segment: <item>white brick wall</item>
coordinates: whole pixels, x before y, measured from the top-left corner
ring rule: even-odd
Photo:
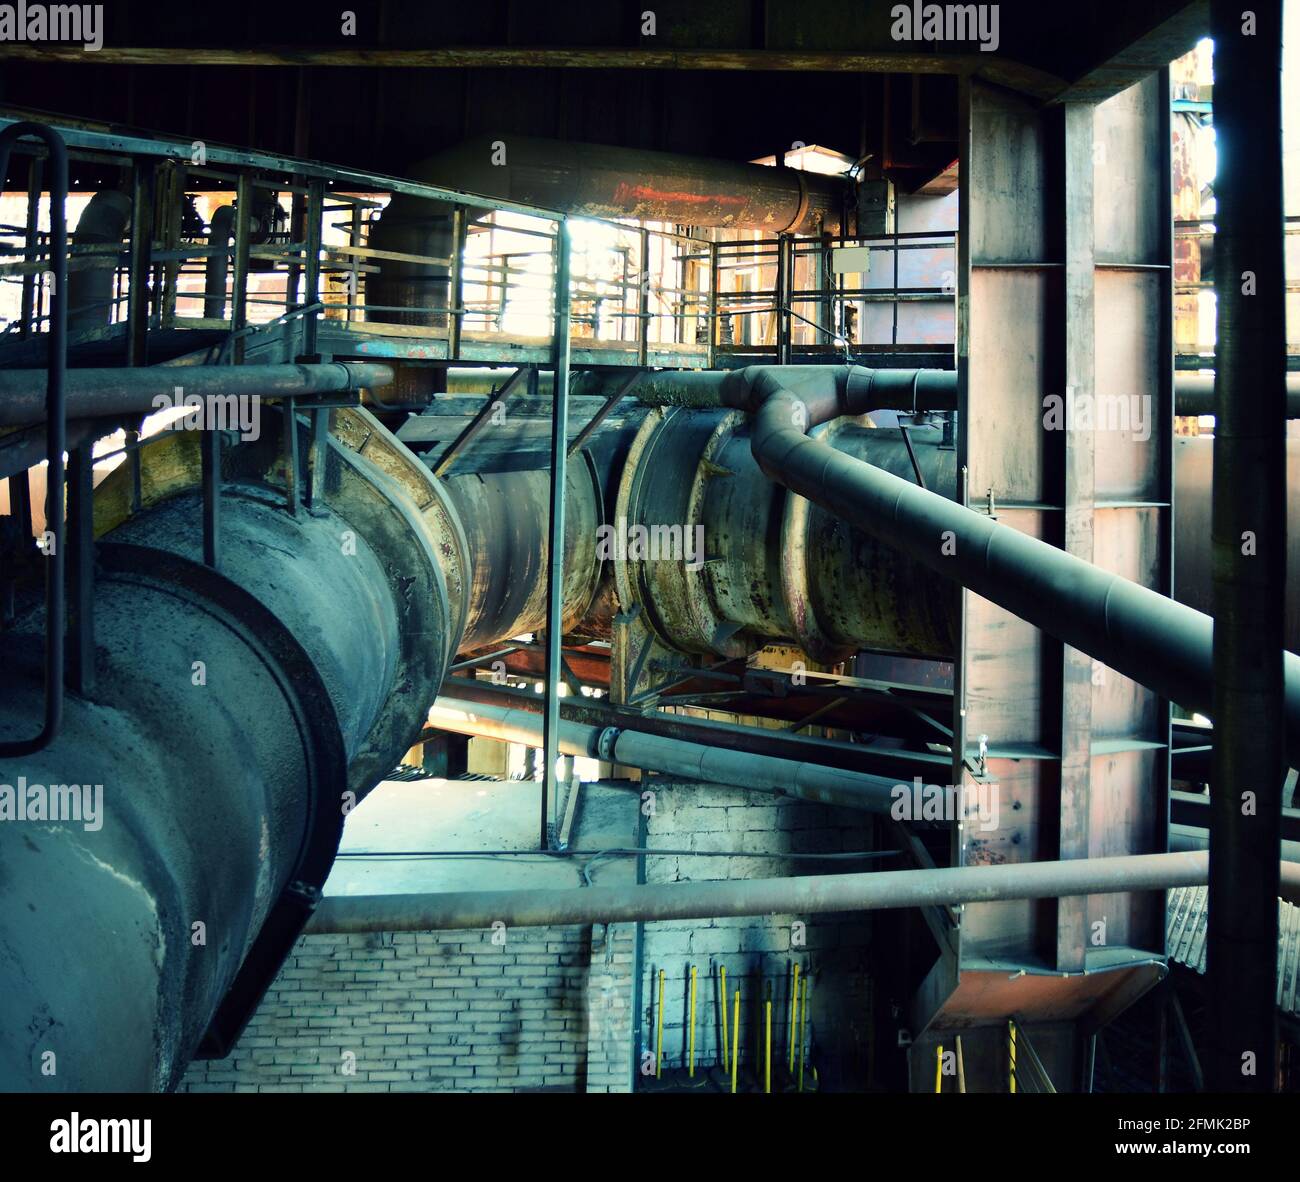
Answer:
[[[181,1086],[184,1091],[511,1091],[539,1088],[604,1091],[626,1090],[630,1079],[633,927],[510,929],[503,945],[493,945],[491,931],[310,936],[301,939],[228,1059],[193,1063]]]
[[[655,1051],[659,970],[665,973],[663,1040],[665,1069],[683,1067],[687,1062],[690,965],[697,967],[696,1069],[720,1063],[719,967],[726,966],[728,994],[741,990],[741,1073],[760,1065],[763,1046],[763,1001],[768,987],[773,999],[773,1086],[788,1055],[791,963],[799,963],[801,977],[812,972],[809,1029],[825,1054],[859,1055],[858,1032],[844,1029],[844,999],[861,986],[870,931],[868,918],[848,915],[780,915],[711,920],[660,922],[645,925],[642,964],[642,1051]],[[873,848],[872,819],[864,814],[761,792],[680,783],[660,776],[644,780],[641,790],[654,792],[654,812],[647,817],[647,846],[669,849],[744,851],[735,856],[714,858],[670,855],[647,859],[647,881],[654,883],[841,873],[869,868],[866,863],[746,855],[845,852]],[[726,1023],[733,1021],[730,997]]]

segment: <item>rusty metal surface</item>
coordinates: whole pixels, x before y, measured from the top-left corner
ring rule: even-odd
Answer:
[[[413,166],[411,176],[432,184],[452,184],[469,191],[572,214],[784,232],[807,232],[838,227],[843,183],[835,178],[798,170],[653,151],[511,135],[504,159],[494,146],[493,137],[470,140]]]
[[[469,607],[461,647],[466,653],[501,640],[536,631],[544,626],[546,615],[547,530],[549,483],[545,470],[457,476],[443,482],[463,526],[470,559]],[[566,472],[566,495],[563,616],[565,632],[575,628],[591,607],[602,572],[597,553],[603,510],[596,474],[585,453]]]
[[[953,592],[918,564],[766,478],[753,458],[747,421],[739,413],[676,408],[658,408],[642,425],[628,453],[613,518],[631,528],[702,528],[703,552],[696,571],[681,562],[627,557],[614,561],[620,600],[625,609],[637,604],[662,643],[685,652],[737,658],[775,641],[794,641],[815,661],[834,664],[863,649],[941,659],[951,655],[955,622]],[[903,477],[915,479],[901,435],[844,418],[815,431],[835,447]],[[955,452],[941,448],[938,429],[915,432],[915,445],[926,483],[951,495],[956,485]]]

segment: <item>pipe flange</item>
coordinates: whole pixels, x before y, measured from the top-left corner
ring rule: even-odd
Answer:
[[[622,733],[620,728],[614,727],[607,727],[601,731],[596,740],[596,753],[600,760],[611,763],[615,762],[615,749],[618,739]]]

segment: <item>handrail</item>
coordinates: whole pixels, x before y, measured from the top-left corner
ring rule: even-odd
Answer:
[[[56,737],[62,721],[64,698],[65,561],[64,548],[64,502],[66,426],[64,387],[67,346],[67,257],[66,204],[68,193],[68,161],[65,141],[48,125],[19,121],[0,130],[0,179],[6,175],[13,142],[27,135],[46,142],[52,168],[50,219],[50,267],[53,276],[46,397],[47,505],[46,587],[44,718],[41,730],[33,738],[0,743],[0,758],[22,757],[43,751]]]

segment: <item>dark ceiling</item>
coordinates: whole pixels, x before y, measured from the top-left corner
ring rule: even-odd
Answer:
[[[855,156],[869,154],[906,187],[917,187],[956,157],[957,76],[971,72],[1042,97],[1101,97],[1189,49],[1208,24],[1205,4],[1162,0],[1060,4],[1015,2],[998,4],[999,48],[893,41],[891,4],[857,0],[566,0],[475,0],[466,4],[409,0],[349,0],[356,32],[345,36],[338,5],[287,6],[229,0],[200,9],[181,4],[107,3],[104,47],[98,52],[36,44],[0,44],[0,103],[401,175],[419,158],[476,134],[526,134],[744,159],[786,150],[795,142],[818,143]],[[655,35],[642,35],[643,12],[654,11]]]

